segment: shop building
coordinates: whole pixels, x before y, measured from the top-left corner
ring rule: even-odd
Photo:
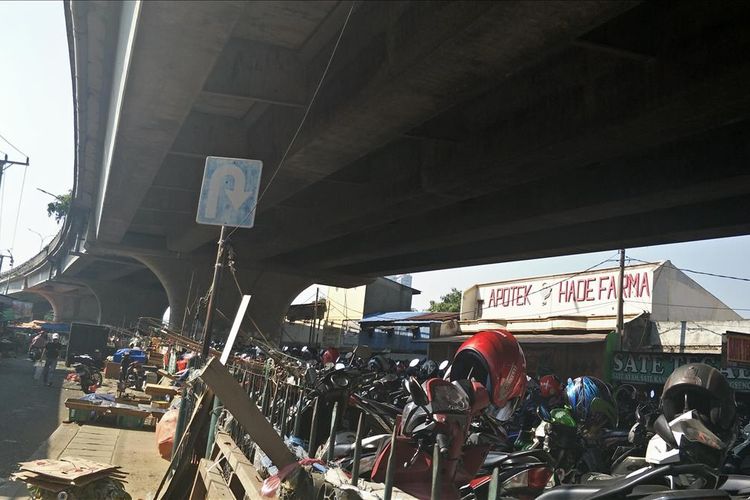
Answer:
[[[439,334],[429,339],[431,359],[442,359],[451,356],[460,343],[478,331],[502,327],[513,333],[522,345],[526,355],[528,372],[533,375],[552,373],[565,377],[588,374],[610,379],[612,374],[613,357],[616,352],[676,352],[689,353],[696,342],[705,343],[705,335],[695,336],[675,334],[669,325],[735,322],[744,323],[742,317],[668,261],[655,263],[626,266],[623,287],[624,332],[621,339],[616,334],[619,271],[617,267],[593,271],[553,275],[477,284],[463,292],[459,321],[444,323]],[[721,351],[722,334],[710,341],[715,353]]]

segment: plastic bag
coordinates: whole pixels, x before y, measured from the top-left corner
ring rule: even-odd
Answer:
[[[163,417],[159,421],[156,426],[156,438],[158,450],[162,458],[166,460],[170,460],[174,443],[174,439],[179,412],[179,409],[171,409],[165,413]]]
[[[44,369],[44,364],[40,361],[39,361],[35,364],[34,379],[35,380],[40,380],[42,377]]]

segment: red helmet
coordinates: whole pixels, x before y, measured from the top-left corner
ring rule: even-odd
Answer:
[[[488,391],[492,404],[499,408],[505,407],[509,402],[514,403],[521,400],[525,396],[526,384],[526,364],[523,352],[516,339],[508,331],[499,329],[479,332],[463,343],[456,352],[450,372],[450,379],[455,380],[472,378],[484,384]]]
[[[562,385],[559,379],[554,375],[546,375],[539,378],[540,393],[543,398],[549,398],[555,396],[560,395],[562,391]]]
[[[322,364],[334,363],[337,361],[340,355],[337,349],[331,347],[325,350],[322,356]]]

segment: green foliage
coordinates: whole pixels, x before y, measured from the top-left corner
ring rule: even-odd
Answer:
[[[69,212],[72,198],[72,190],[65,194],[57,197],[55,201],[48,204],[47,209],[47,213],[50,217],[54,216],[57,223],[58,223],[66,217]]]
[[[442,296],[440,302],[430,301],[429,311],[434,312],[460,312],[462,293],[457,288],[452,288],[450,292]]]

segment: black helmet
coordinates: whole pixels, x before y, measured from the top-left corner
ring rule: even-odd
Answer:
[[[695,410],[700,416],[704,424],[720,438],[729,444],[734,439],[736,431],[736,405],[733,392],[726,379],[719,370],[703,363],[691,363],[679,367],[670,375],[665,383],[661,400],[663,413],[669,421],[689,410]]]
[[[431,360],[428,360],[423,363],[419,369],[419,374],[421,379],[425,380],[437,377],[438,373],[438,366],[436,362]]]

